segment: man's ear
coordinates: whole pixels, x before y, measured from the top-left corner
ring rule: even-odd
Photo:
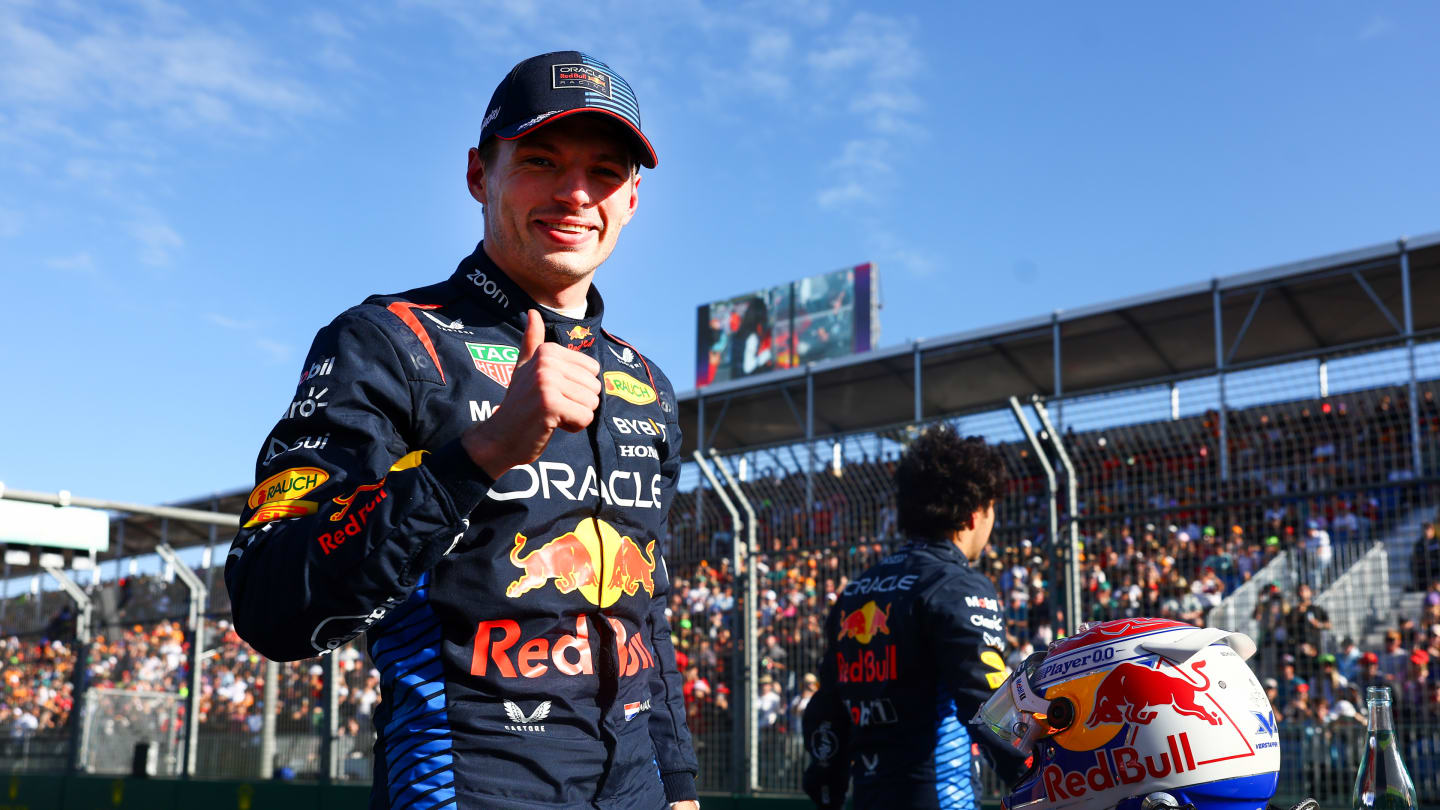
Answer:
[[[628,207],[623,219],[622,226],[627,225],[633,217],[638,206],[638,188],[643,177],[636,171],[633,177],[633,181],[630,185],[630,194]]]
[[[478,148],[471,147],[468,152],[467,175],[467,184],[473,198],[484,206],[486,200],[484,183],[485,179],[484,166]]]

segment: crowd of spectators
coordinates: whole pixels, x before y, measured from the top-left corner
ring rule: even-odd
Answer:
[[[1066,437],[1080,472],[1080,621],[1155,615],[1203,626],[1210,611],[1285,554],[1290,558],[1285,577],[1261,588],[1255,618],[1261,650],[1254,663],[1266,682],[1289,683],[1274,695],[1280,722],[1301,718],[1291,692],[1302,693],[1311,721],[1364,724],[1364,692],[1325,678],[1331,658],[1358,662],[1364,654],[1355,640],[1338,637],[1313,595],[1331,584],[1349,562],[1408,512],[1437,500],[1434,488],[1404,487],[1413,477],[1407,403],[1387,392],[1365,410],[1345,401],[1232,411],[1227,424],[1232,476],[1218,475],[1218,415]],[[809,476],[772,467],[749,476],[744,486],[758,519],[756,639],[759,674],[756,722],[762,733],[797,733],[797,716],[781,709],[804,704],[825,642],[821,628],[829,606],[850,578],[904,541],[897,535],[890,481],[897,453],[891,451]],[[731,607],[742,584],[731,569],[733,535],[718,499],[693,492],[678,496],[672,511],[672,613],[692,723],[712,746],[717,770],[728,761],[743,628]],[[1012,665],[1062,634],[1064,606],[1055,604],[1063,576],[1048,534],[1044,482],[1022,445],[1006,447],[1012,487],[999,509],[996,535],[980,564],[995,584],[1005,610]],[[1402,634],[1388,682],[1396,694],[1397,714],[1440,726],[1430,629],[1440,635],[1440,540],[1427,528],[1412,557],[1415,589],[1428,591],[1422,616],[1400,616],[1394,632]],[[1433,446],[1440,429],[1433,392],[1424,393],[1421,426]]]
[[[161,619],[151,624],[104,627],[93,636],[87,659],[87,689],[116,690],[129,694],[152,693],[174,696],[166,702],[116,703],[113,693],[95,692],[100,734],[113,734],[138,724],[162,736],[180,736],[190,685],[190,637],[180,620]],[[0,737],[69,733],[66,727],[73,707],[75,647],[72,622],[49,622],[48,632],[0,640],[3,657],[4,702],[0,707]],[[227,737],[237,746],[257,748],[264,723],[266,661],[240,639],[227,619],[206,620],[207,642],[200,669],[199,720],[201,736]],[[319,741],[324,732],[324,667],[314,660],[278,665],[275,732],[281,736],[314,738],[312,744],[287,747],[297,754],[280,769],[290,773],[319,772]],[[371,720],[380,700],[379,674],[355,643],[336,652],[338,727],[346,757],[365,758],[374,735]],[[50,638],[57,628],[64,637]]]
[[[1202,626],[1211,610],[1254,579],[1264,582],[1253,614],[1260,651],[1254,662],[1283,724],[1314,729],[1363,725],[1366,686],[1391,686],[1398,716],[1440,725],[1440,540],[1429,526],[1413,544],[1411,587],[1423,601],[1418,615],[1398,617],[1381,644],[1337,636],[1330,618],[1315,600],[1362,548],[1383,537],[1405,516],[1434,506],[1438,492],[1412,467],[1407,404],[1386,393],[1364,409],[1351,404],[1268,406],[1229,414],[1227,435],[1231,476],[1219,475],[1217,414],[1065,436],[1081,475],[1077,503],[1080,621],[1156,615]],[[735,540],[728,514],[698,491],[679,493],[671,510],[670,613],[689,717],[709,785],[726,785],[746,652],[752,646],[758,672],[755,716],[771,784],[791,782],[800,756],[799,716],[816,687],[827,612],[848,581],[905,541],[898,534],[891,481],[898,452],[893,447],[809,476],[775,466],[751,472],[744,486],[757,515],[755,627],[751,636],[740,612],[746,582],[732,566]],[[979,564],[1002,597],[1012,664],[1060,636],[1065,623],[1060,553],[1049,535],[1047,491],[1038,467],[1022,443],[1003,446],[1012,479],[992,541]],[[189,640],[180,623],[160,617],[184,601],[158,578],[133,577],[112,595],[117,615],[145,613],[145,622],[118,624],[95,639],[88,666],[91,686],[184,693],[188,688]],[[59,614],[43,634],[5,639],[5,704],[0,713],[0,734],[16,735],[63,729],[72,702],[73,618]],[[220,619],[213,621],[203,661],[199,707],[202,733],[254,737],[263,725],[265,663]],[[339,653],[339,727],[362,756],[379,694],[379,675],[354,644]],[[306,662],[281,665],[277,704],[280,733],[319,735],[323,728],[323,667]],[[1427,391],[1421,423],[1426,436],[1440,433],[1433,395]],[[1284,554],[1289,578],[1268,582],[1265,571]],[[1062,527],[1071,516],[1061,493]]]

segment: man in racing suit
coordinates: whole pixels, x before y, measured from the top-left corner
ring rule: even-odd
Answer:
[[[820,690],[811,700],[803,716],[804,737],[811,761],[803,780],[805,790],[820,808],[840,808],[853,775],[856,807],[976,808],[980,805],[971,772],[972,716],[1009,673],[1004,660],[1004,624],[993,583],[974,568],[994,526],[994,501],[1003,491],[1005,475],[1002,459],[978,437],[961,438],[948,425],[931,429],[910,444],[896,471],[899,528],[913,541],[845,585],[825,624],[827,648],[820,668]],[[973,739],[984,746],[1003,778],[1015,777],[1021,765],[986,739]]]
[[[682,457],[673,388],[657,367],[602,326],[604,303],[590,281],[636,208],[639,164],[656,165],[628,84],[605,65],[579,52],[558,52],[520,62],[496,90],[466,172],[472,195],[485,206],[485,239],[446,281],[393,295],[373,296],[336,318],[315,337],[293,398],[259,453],[256,479],[225,569],[238,633],[268,658],[288,661],[326,653],[364,631],[381,680],[371,808],[696,808],[695,764],[665,608],[670,585],[661,537]]]

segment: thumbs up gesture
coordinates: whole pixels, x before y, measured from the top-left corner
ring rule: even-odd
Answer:
[[[527,310],[527,324],[510,385],[504,399],[489,420],[472,425],[461,437],[461,443],[474,461],[492,477],[497,479],[512,467],[533,462],[539,458],[557,429],[578,432],[585,430],[594,418],[602,388],[599,380],[600,366],[592,357],[553,343],[545,343],[545,326],[539,311]]]

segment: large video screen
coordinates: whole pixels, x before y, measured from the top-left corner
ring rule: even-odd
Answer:
[[[702,305],[697,310],[697,387],[873,349],[878,339],[878,274],[872,264],[866,263]]]

